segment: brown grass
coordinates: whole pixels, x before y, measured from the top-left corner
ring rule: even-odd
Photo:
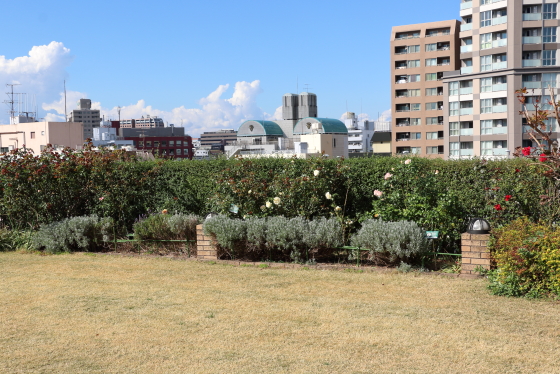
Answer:
[[[0,373],[560,373],[560,304],[549,301],[532,301],[491,296],[485,289],[486,281],[409,274],[314,271],[230,266],[155,258],[130,258],[117,256],[80,254],[48,256],[14,253],[0,253]]]

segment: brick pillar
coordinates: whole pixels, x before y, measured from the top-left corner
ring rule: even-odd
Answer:
[[[214,242],[212,238],[205,235],[203,229],[203,225],[201,224],[196,226],[197,238],[197,258],[205,260],[217,260],[217,251],[216,247],[212,243]]]
[[[491,262],[490,257],[490,253],[487,246],[490,238],[490,234],[475,234],[463,233],[461,236],[462,264],[461,269],[461,274],[475,274],[474,269],[480,266],[485,269],[490,269]]]

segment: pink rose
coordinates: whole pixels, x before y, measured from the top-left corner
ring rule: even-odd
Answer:
[[[390,173],[386,173],[384,177],[385,180],[387,180],[393,176],[394,175]]]
[[[383,194],[383,192],[378,190],[375,190],[374,192],[374,196],[379,197],[381,197]]]

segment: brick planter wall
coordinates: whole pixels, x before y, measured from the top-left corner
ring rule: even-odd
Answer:
[[[488,243],[490,238],[490,234],[475,234],[463,233],[461,236],[462,264],[461,269],[461,274],[476,274],[474,269],[480,266],[485,269],[490,269],[491,262],[490,257],[490,253],[488,249]]]
[[[202,224],[196,226],[197,238],[197,258],[205,260],[217,260],[217,250],[213,243],[213,238],[208,236],[204,235],[203,226]]]

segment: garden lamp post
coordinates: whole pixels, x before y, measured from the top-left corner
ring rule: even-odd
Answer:
[[[469,223],[467,231],[467,233],[474,234],[488,234],[490,231],[490,225],[488,221],[482,218],[472,218]]]

